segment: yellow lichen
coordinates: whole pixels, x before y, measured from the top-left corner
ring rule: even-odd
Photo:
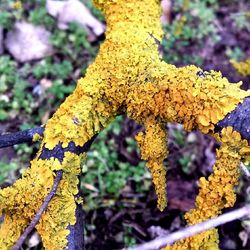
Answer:
[[[6,188],[0,191],[0,209],[4,214],[4,222],[0,227],[0,249],[10,249],[11,247],[16,241],[27,225],[33,218],[35,214],[38,210],[52,187],[54,176],[53,170],[62,169],[64,174],[57,190],[57,193],[51,201],[46,211],[42,216],[36,228],[42,238],[44,246],[48,249],[52,250],[63,249],[67,243],[66,237],[69,233],[68,226],[74,224],[76,220],[75,215],[75,211],[76,207],[75,203],[74,196],[78,191],[78,176],[80,172],[80,157],[82,157],[69,152],[66,152],[62,163],[55,159],[46,160],[36,159],[31,162],[31,168],[27,169],[23,175],[22,179],[18,180],[12,187]]]
[[[214,125],[237,106],[250,93],[240,89],[240,84],[231,84],[220,73],[212,71],[199,75],[201,69],[193,65],[180,68],[164,63],[158,53],[158,45],[157,40],[161,40],[163,33],[160,22],[161,9],[158,0],[94,0],[95,5],[102,10],[105,16],[107,24],[106,39],[100,48],[99,54],[94,62],[87,70],[85,77],[78,80],[76,89],[64,102],[46,125],[43,140],[36,159],[31,162],[31,168],[26,171],[22,178],[11,187],[0,190],[0,212],[5,214],[5,221],[0,227],[0,249],[6,249],[10,248],[33,217],[51,188],[55,170],[63,169],[63,177],[56,195],[53,199],[36,228],[40,234],[46,249],[63,249],[67,244],[66,236],[69,232],[67,226],[75,223],[75,203],[74,196],[77,192],[78,181],[77,176],[80,172],[80,163],[81,157],[73,153],[65,153],[62,164],[55,158],[44,160],[39,158],[43,148],[51,150],[60,143],[64,149],[72,142],[77,146],[83,146],[87,141],[104,128],[119,114],[124,113],[141,124],[145,125],[145,133],[139,133],[137,137],[143,159],[147,160],[147,165],[152,174],[158,198],[158,206],[162,211],[166,205],[165,176],[166,172],[163,161],[167,154],[164,124],[168,121],[182,123],[187,130],[200,129],[203,133],[213,132]],[[210,193],[216,196],[212,200],[217,200],[220,208],[225,205],[229,206],[235,201],[231,188],[236,180],[238,172],[233,170],[239,162],[238,158],[229,154],[223,146],[218,153],[219,160],[216,164],[214,174],[208,181],[201,179],[201,190],[207,187],[207,182],[215,183],[221,178],[226,180],[230,179],[230,183],[221,189],[216,188]],[[203,208],[198,208],[186,216],[189,223],[205,219]],[[203,233],[202,239],[215,238],[216,232]],[[206,192],[202,191],[196,202],[206,199]],[[208,216],[215,216],[219,211],[209,210]],[[235,177],[226,170],[228,163]],[[214,245],[210,241],[206,240],[208,245]],[[207,203],[212,202],[209,197]],[[208,209],[204,203],[204,209]],[[222,196],[226,199],[221,201]]]
[[[166,158],[167,154],[166,129],[162,126],[154,121],[149,119],[145,124],[145,129],[146,129],[145,133],[140,132],[136,137],[138,143],[141,150],[141,155],[142,159],[147,160],[147,166],[151,173],[155,187],[156,193],[158,197],[158,208],[162,211],[166,206],[167,201],[166,200],[166,170],[163,164],[163,160]]]
[[[42,140],[42,136],[40,134],[36,133],[33,135],[32,141],[34,142]]]
[[[162,30],[160,24],[160,7],[158,2],[154,0],[146,1],[121,0],[105,1],[96,0],[95,4],[104,12],[107,22],[106,38],[95,61],[88,69],[85,77],[79,80],[75,91],[63,104],[46,126],[44,143],[47,148],[51,149],[60,142],[66,147],[71,140],[81,146],[110,122],[119,112],[126,112],[128,116],[145,125],[150,122],[154,127],[169,121],[182,123],[187,130],[199,129],[205,133],[213,131],[214,125],[237,106],[250,93],[240,90],[240,84],[231,84],[217,72],[206,73],[204,77],[199,77],[196,73],[202,70],[193,65],[181,68],[177,68],[162,61],[158,52],[158,45],[154,39],[162,39]],[[165,191],[162,186],[165,170],[162,162],[165,157],[155,158],[144,152],[143,159],[149,159],[147,164],[152,174],[158,197],[158,205],[162,211],[166,203]],[[161,142],[166,141],[164,132],[157,136]],[[151,152],[150,147],[154,148],[154,143],[147,143],[149,149],[148,154]],[[148,133],[146,128],[146,138]]]
[[[206,231],[192,237],[188,238],[184,240],[179,241],[173,245],[171,246],[169,245],[167,246],[163,249],[161,250],[219,250],[218,243],[218,233],[216,229],[213,229]]]
[[[245,15],[249,20],[250,18],[250,12],[246,12]]]
[[[13,5],[13,8],[17,10],[23,9],[22,8],[22,2],[20,0],[16,0]]]
[[[231,63],[238,72],[242,75],[250,75],[250,59],[246,59],[248,60],[242,62],[238,62],[234,60],[229,61],[231,62]]]
[[[242,140],[240,134],[232,129],[232,127],[228,127],[223,129],[220,135],[216,133],[215,137],[221,144],[221,148],[216,152],[217,160],[213,168],[213,173],[209,176],[207,180],[204,177],[200,178],[199,184],[200,188],[198,196],[196,198],[196,207],[187,213],[186,212],[185,218],[189,225],[199,223],[217,216],[222,212],[222,209],[233,206],[237,197],[234,192],[234,187],[237,185],[239,176],[239,170],[240,160],[249,160],[249,150],[247,154],[245,149],[249,149],[248,144],[246,140]],[[166,246],[163,250],[176,249],[186,250],[191,249],[218,249],[218,234],[216,229],[213,229],[178,242],[171,246]]]

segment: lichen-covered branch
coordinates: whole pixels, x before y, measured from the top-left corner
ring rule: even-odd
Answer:
[[[85,219],[85,215],[83,210],[81,204],[77,204],[76,207],[75,215],[76,217],[76,222],[74,225],[70,225],[68,226],[68,230],[70,231],[69,235],[67,237],[67,249],[70,250],[85,250],[84,234],[84,230],[85,222],[84,224]]]
[[[242,140],[240,134],[237,132],[232,130],[232,126],[222,130],[221,134],[216,134],[215,137],[221,144],[220,148],[217,152],[217,160],[213,168],[213,173],[207,178],[201,177],[199,183],[200,188],[198,196],[196,198],[196,204],[195,208],[185,214],[185,217],[189,225],[193,225],[215,217],[221,214],[223,208],[232,207],[235,202],[236,196],[234,192],[234,188],[238,181],[240,169],[239,166],[241,160],[249,160],[249,154],[250,150],[248,146],[248,142],[246,140]],[[164,247],[164,250],[174,249],[191,249],[198,250],[201,246],[205,249],[218,249],[218,233],[216,229],[212,229],[210,230],[180,241],[171,246]]]
[[[43,203],[28,226],[15,244],[12,248],[12,250],[17,250],[21,249],[22,245],[27,237],[35,227],[38,223],[44,211],[46,211],[47,208],[49,203],[55,194],[59,184],[62,178],[62,170],[60,170],[56,172],[56,174],[53,185],[50,192],[45,199]]]
[[[193,65],[179,68],[163,62],[158,52],[158,45],[157,40],[161,40],[163,35],[160,22],[161,9],[158,0],[94,0],[95,5],[104,13],[107,23],[106,40],[101,46],[98,56],[94,62],[87,70],[85,77],[78,80],[76,89],[64,102],[46,125],[40,149],[35,159],[31,162],[31,166],[13,186],[0,191],[0,212],[5,213],[5,221],[0,227],[0,249],[7,249],[12,246],[40,206],[54,180],[54,171],[63,170],[63,178],[59,185],[57,193],[50,203],[47,210],[36,227],[42,238],[45,248],[50,249],[62,249],[67,246],[68,227],[76,223],[75,211],[76,209],[75,196],[78,192],[78,176],[80,172],[80,163],[84,156],[83,146],[103,129],[118,115],[122,113],[127,115],[146,127],[145,133],[140,133],[136,138],[140,147],[143,159],[147,160],[147,165],[152,175],[158,198],[158,206],[161,211],[167,205],[165,186],[166,182],[165,177],[166,169],[162,163],[167,153],[166,142],[167,136],[163,128],[166,121],[182,123],[187,130],[199,129],[204,133],[209,133],[215,136],[221,143],[221,148],[217,153],[218,160],[215,165],[213,174],[207,180],[203,177],[200,181],[200,191],[196,201],[196,208],[185,215],[189,225],[217,216],[224,207],[232,206],[235,199],[233,189],[237,182],[239,161],[248,159],[249,150],[247,142],[241,139],[240,134],[228,127],[222,131],[221,135],[214,135],[215,125],[238,106],[246,97],[250,96],[250,91],[244,91],[240,89],[240,84],[231,84],[218,72],[213,71],[199,74],[203,70]],[[216,231],[212,230],[172,246],[177,248],[183,244],[184,249],[207,249],[211,246],[216,247],[218,240]]]
[[[49,249],[61,249],[69,243],[70,245],[74,244],[74,241],[79,239],[78,235],[74,232],[78,229],[69,226],[82,223],[78,220],[83,218],[80,213],[76,211],[77,205],[78,184],[79,183],[78,176],[80,173],[80,164],[81,158],[89,148],[94,138],[81,147],[76,145],[72,142],[64,149],[60,143],[52,150],[41,148],[36,158],[31,163],[31,168],[26,170],[22,178],[11,187],[0,190],[1,201],[0,206],[1,210],[4,215],[4,222],[0,228],[0,249],[9,249],[13,246],[25,229],[30,223],[48,195],[54,180],[54,172],[63,171],[63,177],[58,187],[56,194],[50,202],[45,212],[41,217],[36,227],[37,231],[41,236],[45,247]],[[83,228],[77,232],[82,235],[83,240]]]

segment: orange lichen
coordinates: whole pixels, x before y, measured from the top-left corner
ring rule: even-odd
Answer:
[[[242,62],[238,62],[234,60],[232,60],[230,61],[236,70],[242,75],[250,75],[250,59],[246,59],[248,60]]]
[[[163,125],[158,124],[153,120],[148,120],[145,124],[145,129],[146,129],[145,133],[140,132],[136,137],[138,143],[141,150],[141,158],[147,161],[147,166],[151,173],[155,187],[158,198],[158,208],[162,211],[166,206],[167,201],[166,198],[166,170],[163,164],[163,160],[166,158],[167,154],[166,130]]]
[[[199,77],[196,73],[202,70],[193,65],[181,68],[177,68],[162,61],[159,55],[156,40],[162,39],[162,30],[160,24],[160,7],[158,2],[154,0],[147,1],[119,0],[106,1],[96,0],[95,4],[104,12],[107,22],[106,38],[95,61],[88,69],[85,77],[79,80],[75,91],[64,103],[51,119],[47,122],[44,142],[46,147],[50,149],[61,142],[65,148],[71,140],[81,146],[104,127],[117,115],[122,112],[126,112],[129,117],[146,126],[159,126],[163,123],[169,121],[182,123],[187,130],[199,129],[205,133],[213,131],[214,125],[237,106],[250,93],[240,90],[240,84],[231,84],[217,72],[206,72],[205,77]],[[143,159],[150,159],[148,163],[159,198],[158,205],[162,211],[166,202],[164,198],[163,187],[159,188],[163,183],[163,176],[159,177],[159,173],[164,174],[163,157],[157,159],[143,153]],[[165,132],[158,135],[160,141],[165,141]],[[154,147],[154,143],[147,143],[149,147]],[[145,138],[147,138],[147,129]]]
[[[211,229],[189,238],[186,238],[188,239],[178,241],[178,242],[171,246],[169,245],[162,249],[163,250],[219,250],[218,243],[218,233],[216,229]]]
[[[67,243],[66,237],[69,232],[67,226],[75,223],[75,207],[74,195],[77,191],[77,176],[80,172],[80,156],[66,152],[62,163],[52,158],[46,160],[38,159],[44,147],[52,150],[60,143],[64,149],[72,142],[77,146],[83,146],[87,141],[104,128],[119,114],[124,113],[146,127],[145,133],[138,133],[137,140],[142,152],[142,158],[148,161],[147,165],[151,172],[158,197],[158,206],[162,211],[166,205],[165,180],[166,169],[163,165],[163,160],[167,154],[164,124],[169,121],[182,123],[187,130],[199,129],[205,133],[212,132],[215,124],[236,107],[250,93],[240,89],[240,84],[230,84],[220,73],[212,71],[198,74],[201,69],[193,65],[180,68],[164,63],[158,53],[158,42],[163,36],[160,21],[161,10],[159,0],[94,0],[95,5],[102,10],[106,18],[107,23],[106,40],[101,46],[99,53],[95,61],[87,70],[85,77],[78,80],[76,90],[64,102],[46,125],[43,139],[37,158],[31,162],[31,167],[12,187],[0,190],[0,212],[5,213],[5,221],[0,227],[0,249],[8,249],[15,242],[22,231],[30,221],[48,193],[53,182],[53,171],[62,169],[64,174],[57,193],[44,214],[37,228],[47,249],[63,249]],[[232,167],[236,165],[236,158],[220,150],[218,154],[220,158],[215,168],[214,178],[210,178],[216,182],[218,178],[233,178],[221,165],[233,162]],[[227,204],[232,204],[234,200],[229,184],[225,190],[214,190],[211,194],[227,197]],[[198,212],[192,212],[186,217],[190,222],[202,220],[203,210],[199,208]],[[211,234],[205,233],[203,238],[210,238],[217,233],[212,230]],[[202,178],[201,189],[207,185],[207,181]],[[200,199],[205,199],[205,194],[197,197],[197,205]],[[210,216],[214,215],[215,211],[211,211]]]
[[[223,208],[231,207],[234,205],[236,198],[234,191],[234,187],[237,185],[240,171],[239,170],[240,160],[249,160],[250,153],[250,149],[246,140],[242,140],[240,134],[232,129],[232,127],[227,127],[221,131],[221,134],[216,134],[215,137],[221,143],[221,147],[217,152],[217,160],[213,168],[213,173],[209,176],[207,181],[204,177],[200,178],[199,184],[200,188],[198,196],[196,198],[196,207],[187,213],[186,213],[185,217],[189,225],[191,225],[202,222],[208,219],[215,217],[221,213]],[[218,249],[218,234],[216,229],[213,229],[178,242],[172,246],[168,246],[163,250],[176,249]]]
[[[225,115],[235,109],[237,105],[242,101],[244,97],[248,96],[250,92],[246,91],[240,90],[240,84],[230,84],[227,79],[222,77],[220,73],[212,71],[203,78],[197,76],[196,73],[201,70],[193,65],[180,68],[175,68],[175,66],[169,65],[162,62],[158,67],[158,71],[150,72],[150,81],[143,84],[138,84],[132,86],[127,98],[127,112],[129,116],[139,121],[143,122],[148,116],[152,116],[165,122],[168,121],[182,123],[187,130],[198,129],[205,133],[212,132],[216,123],[225,117]]]

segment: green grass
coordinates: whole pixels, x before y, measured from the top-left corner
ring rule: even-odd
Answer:
[[[127,162],[122,162],[119,158],[119,153],[117,150],[118,146],[114,139],[110,139],[108,135],[114,134],[119,135],[121,123],[124,118],[121,116],[116,118],[116,120],[112,122],[108,128],[101,132],[96,140],[92,145],[85,162],[82,166],[83,172],[85,173],[82,182],[82,189],[85,195],[87,209],[93,209],[102,206],[102,200],[108,197],[111,203],[107,205],[112,205],[119,196],[126,185],[128,179],[132,180],[135,184],[136,192],[142,192],[148,189],[148,185],[143,185],[143,183],[148,181],[149,175],[145,167],[145,162],[140,162],[137,167]],[[133,144],[130,138],[128,139],[129,143],[126,149],[128,152],[132,150],[138,150],[138,149],[133,139]]]
[[[203,62],[203,58],[195,53],[202,48],[204,40],[209,37],[215,44],[219,39],[218,31],[216,26],[214,22],[215,18],[215,12],[218,7],[217,0],[206,0],[202,1],[198,0],[192,1],[182,0],[178,0],[173,2],[173,10],[174,17],[170,24],[164,25],[165,36],[162,43],[164,51],[163,56],[164,60],[169,63],[185,65],[190,64],[194,64],[200,66]],[[193,51],[186,53],[184,52],[191,46]]]

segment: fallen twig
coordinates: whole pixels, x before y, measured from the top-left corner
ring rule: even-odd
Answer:
[[[241,162],[240,165],[240,167],[242,171],[247,178],[248,179],[250,179],[250,173],[246,166],[244,166],[246,165]]]
[[[129,248],[126,250],[157,250],[162,248],[166,246],[166,245],[173,244],[175,241],[184,239],[191,236],[212,228],[219,226],[237,219],[240,219],[246,216],[250,216],[250,205],[246,205],[246,206],[224,214],[217,217],[195,225],[187,227],[186,228],[173,233],[163,237],[156,238],[156,239],[133,248]]]

